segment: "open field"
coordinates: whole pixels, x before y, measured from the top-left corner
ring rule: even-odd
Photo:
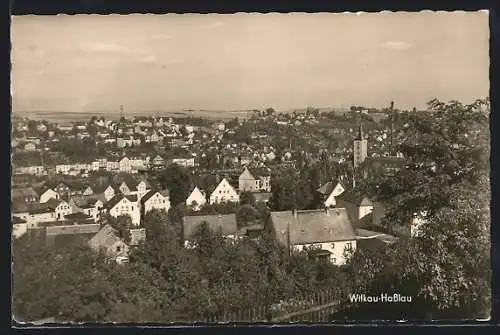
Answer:
[[[117,119],[120,117],[120,113],[116,111],[99,111],[77,112],[53,111],[15,111],[11,116],[24,117],[35,120],[44,120],[52,122],[64,122],[87,121],[93,116]],[[245,119],[251,117],[251,111],[228,111],[196,110],[194,111],[129,111],[123,115],[128,118],[135,116],[176,117],[186,117],[190,116],[207,118],[217,120],[229,120],[237,117],[240,119]]]

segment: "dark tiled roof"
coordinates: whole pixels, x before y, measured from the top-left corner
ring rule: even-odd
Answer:
[[[277,240],[284,245],[288,245],[288,234],[293,245],[301,244],[331,242],[347,240],[354,240],[356,237],[346,209],[340,207],[339,209],[303,211],[298,211],[296,215],[291,211],[272,212],[270,217]]]
[[[117,205],[123,198],[127,198],[129,201],[133,202],[137,202],[137,195],[125,195],[119,194],[117,195],[116,195],[105,204],[104,205],[105,208],[110,209],[111,209]]]
[[[65,214],[65,219],[70,221],[77,220],[75,221],[87,220],[91,220],[93,219],[91,216],[87,215],[82,212],[76,212],[78,213],[74,213],[66,215]]]
[[[15,224],[19,224],[26,223],[26,221],[16,216],[13,216],[12,219],[12,223]]]
[[[62,200],[58,200],[53,198],[51,198],[44,204],[47,208],[54,209],[61,204]]]
[[[236,214],[228,214],[224,215],[214,215],[192,216],[184,216],[184,238],[186,239],[193,235],[198,227],[204,222],[207,222],[209,226],[213,231],[217,231],[222,228],[222,235],[228,235],[235,234],[238,230],[236,219]]]
[[[372,202],[367,196],[360,193],[351,189],[347,190],[338,196],[337,199],[344,201],[348,203],[354,204],[358,206],[361,205],[370,205],[374,204]]]
[[[121,240],[118,236],[118,231],[109,225],[106,225],[101,229],[92,237],[88,243],[91,248],[95,250],[98,250],[102,248],[108,248],[112,246],[112,245]]]
[[[79,225],[60,225],[56,226],[46,227],[46,234],[49,236],[66,235],[89,234],[95,233],[99,231],[100,225],[98,224],[83,224]]]

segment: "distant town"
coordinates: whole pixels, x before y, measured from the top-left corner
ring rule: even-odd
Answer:
[[[134,252],[152,244],[150,237],[155,226],[167,221],[178,229],[177,238],[186,250],[200,249],[200,236],[206,228],[228,241],[270,239],[290,255],[305,252],[309,260],[336,267],[347,266],[355,250],[384,250],[403,238],[417,236],[430,211],[424,206],[413,208],[404,224],[387,223],[385,218],[389,205],[378,195],[387,181],[396,180],[403,170],[415,168],[415,162],[402,153],[400,144],[407,143],[411,133],[418,130],[411,120],[434,117],[428,111],[398,110],[391,101],[385,109],[354,106],[344,111],[309,108],[288,113],[278,113],[274,109],[254,110],[247,118],[222,120],[191,116],[173,117],[127,115],[122,106],[119,118],[113,119],[89,115],[88,119],[68,123],[14,118],[12,122],[12,233],[15,240],[37,241],[48,247],[73,243],[72,238],[84,238],[90,251],[104,251],[104,260],[121,265],[133,262]],[[280,315],[287,311],[283,302],[270,304],[265,311],[253,310],[254,318],[270,319],[270,308]],[[470,128],[464,136],[476,139],[481,133],[480,129]],[[339,299],[348,293],[344,290],[323,299]],[[213,315],[226,314],[226,302]],[[201,312],[197,318],[209,318],[212,312]],[[50,317],[45,312],[36,317]],[[436,160],[430,168],[436,170]]]

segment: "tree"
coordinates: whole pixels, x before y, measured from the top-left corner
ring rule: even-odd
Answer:
[[[238,209],[237,216],[237,221],[240,227],[245,226],[256,221],[258,215],[257,211],[253,206],[246,204],[247,205],[243,205]]]
[[[130,216],[128,215],[121,215],[113,219],[112,216],[109,221],[108,220],[109,224],[119,232],[119,237],[125,241],[125,243],[130,243],[131,239],[131,235],[130,230],[132,227],[132,220]]]
[[[191,190],[190,174],[186,169],[175,164],[172,164],[166,168],[165,172],[161,175],[159,179],[162,186],[168,188],[170,192],[170,200],[173,205],[184,203],[189,195],[189,193]]]
[[[489,131],[487,127],[487,115],[479,108],[485,101],[479,101],[471,105],[465,106],[457,102],[452,102],[447,104],[434,100],[429,103],[430,112],[407,115],[405,135],[399,148],[408,162],[407,167],[399,172],[392,178],[387,178],[378,188],[377,197],[382,201],[387,202],[390,208],[386,218],[394,224],[401,225],[408,221],[414,213],[422,211],[435,211],[449,203],[452,186],[466,180],[474,185],[483,171],[488,168],[488,145]]]
[[[256,200],[254,195],[249,191],[242,191],[240,195],[240,205],[248,205],[255,206]]]
[[[434,100],[430,105],[433,112],[411,116],[402,149],[409,161],[408,167],[391,178],[386,179],[378,190],[378,196],[391,204],[385,219],[389,225],[408,224],[413,214],[423,211],[426,215],[417,235],[411,238],[403,238],[397,243],[380,254],[355,256],[350,265],[355,274],[353,282],[371,292],[392,290],[415,297],[415,302],[402,309],[393,308],[387,312],[396,317],[414,317],[484,317],[489,312],[490,294],[489,221],[489,198],[485,195],[489,194],[487,131],[485,116],[478,106],[481,102],[468,106],[453,102],[446,105]],[[373,306],[371,313],[377,308],[379,318],[382,314],[381,306]],[[366,315],[368,306],[361,311]]]

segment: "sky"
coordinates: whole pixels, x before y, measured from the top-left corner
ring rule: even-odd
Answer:
[[[55,110],[71,112],[82,112],[94,110],[119,110],[120,104],[128,111],[199,109],[226,110],[274,108],[280,110],[308,107],[348,107],[352,105],[383,107],[394,101],[397,108],[423,108],[427,101],[435,97],[445,101],[456,100],[466,103],[489,95],[489,39],[488,16],[486,12],[394,13],[384,12],[356,14],[245,14],[223,15],[218,14],[116,15],[101,16],[95,15],[20,16],[12,18],[11,44],[13,110]]]

